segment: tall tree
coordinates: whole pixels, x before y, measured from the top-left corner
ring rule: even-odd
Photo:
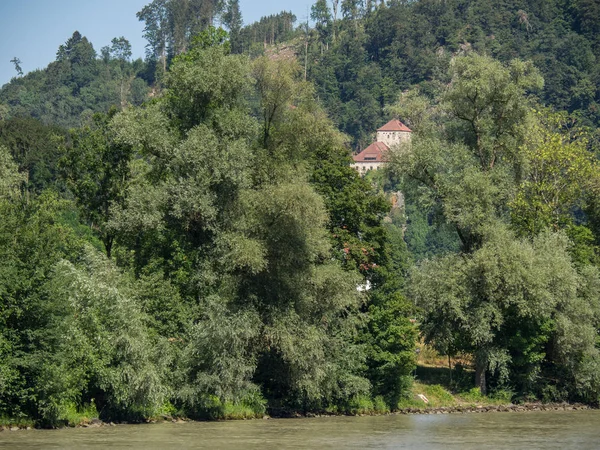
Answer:
[[[124,202],[128,183],[129,163],[132,156],[132,150],[129,146],[116,143],[108,127],[110,116],[97,114],[94,118],[93,127],[72,131],[69,144],[65,146],[61,163],[63,175],[68,187],[73,193],[82,213],[89,225],[100,237],[104,245],[106,254],[110,259],[115,238],[115,234],[107,225],[113,214],[112,210]]]
[[[331,14],[326,0],[318,0],[311,8],[311,18],[315,23],[315,27],[319,35],[321,47],[321,54],[323,53],[324,49],[328,47],[329,43],[329,37],[331,33]]]
[[[241,46],[241,38],[240,33],[243,26],[243,20],[239,4],[239,0],[228,0],[223,17],[223,23],[228,29],[231,43],[232,53],[240,53],[242,49]]]
[[[167,6],[169,0],[154,0],[136,14],[138,20],[145,22],[144,37],[148,42],[147,47],[147,56],[160,61],[162,68],[162,73],[166,73],[167,61],[168,27],[168,13]]]
[[[23,72],[21,66],[21,60],[15,56],[14,58],[9,61],[12,63],[13,63],[17,72],[18,76],[22,76],[23,74]]]

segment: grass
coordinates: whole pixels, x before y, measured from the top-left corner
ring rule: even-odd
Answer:
[[[256,408],[247,405],[242,402],[238,403],[231,402],[227,401],[229,402],[225,402],[222,408],[221,419],[232,420],[252,419],[257,418],[261,418],[264,414],[264,410],[257,410]]]
[[[202,399],[202,404],[196,409],[192,410],[182,411],[182,415],[197,420],[240,420],[247,419],[262,418],[266,412],[266,401],[259,391],[253,391],[248,393],[238,401],[223,400],[216,396],[212,395],[208,395]]]
[[[472,362],[469,357],[464,355],[452,359],[452,371],[448,366],[448,360],[446,356],[439,355],[435,350],[424,343],[419,343],[419,350],[418,365],[415,371],[415,381],[406,398],[400,401],[398,407],[402,409],[407,408],[418,408],[422,409],[461,406],[487,406],[506,405],[511,403],[512,393],[508,391],[501,391],[485,396],[481,395],[479,389],[475,387],[475,375],[471,366]],[[418,395],[423,394],[429,402],[425,403]]]
[[[357,395],[350,399],[346,405],[331,405],[325,409],[326,414],[339,415],[372,415],[385,414],[390,412],[390,408],[382,396],[377,396],[374,398],[364,395]]]
[[[33,420],[26,418],[12,418],[4,416],[0,416],[0,427],[13,428],[11,427],[26,428],[28,427],[33,428],[35,424]]]
[[[98,418],[99,414],[93,401],[90,403],[78,408],[75,404],[69,404],[64,407],[60,418],[70,427],[74,427],[90,423],[94,418]]]
[[[413,408],[433,408],[455,406],[457,405],[457,401],[453,395],[441,385],[437,384],[426,384],[421,382],[415,381],[412,387],[408,398],[403,399],[399,402],[398,409]],[[423,395],[428,399],[429,403],[425,403],[418,395]]]
[[[414,408],[424,409],[431,408],[451,407],[462,406],[491,406],[506,405],[511,403],[512,392],[502,391],[486,396],[482,396],[478,388],[472,388],[465,391],[452,393],[447,387],[439,384],[428,384],[425,382],[415,381],[407,398],[400,401],[398,407],[399,409]],[[430,401],[426,404],[419,396],[419,394],[423,395]]]
[[[472,388],[471,390],[459,393],[456,396],[459,401],[464,404],[477,405],[505,405],[511,403],[512,393],[508,391],[499,391],[487,396],[483,396],[478,388]]]

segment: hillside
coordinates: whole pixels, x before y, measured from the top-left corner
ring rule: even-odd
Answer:
[[[312,11],[313,27],[308,29],[290,13],[285,12],[263,18],[258,22],[233,30],[232,51],[257,57],[270,46],[283,43],[295,46],[297,56],[330,116],[341,130],[352,137],[353,147],[357,149],[370,142],[372,131],[386,121],[385,107],[395,102],[400,92],[418,84],[424,92],[433,92],[439,84],[449,82],[444,77],[452,57],[473,51],[486,53],[502,61],[518,58],[532,61],[544,77],[545,85],[539,95],[542,103],[555,109],[567,111],[583,124],[596,128],[600,123],[600,32],[599,28],[600,4],[593,0],[529,0],[511,1],[473,0],[421,0],[412,2],[367,3],[343,1],[336,15],[324,1],[315,3]],[[31,116],[49,125],[74,126],[83,123],[91,112],[107,112],[110,106],[138,105],[147,98],[150,86],[160,82],[162,52],[150,37],[150,49],[147,61],[129,61],[126,42],[115,39],[112,48],[103,48],[99,56],[85,37],[75,33],[58,51],[57,60],[46,68],[12,80],[0,90],[0,104],[6,116]],[[165,64],[186,47],[174,34],[165,41]],[[176,22],[172,19],[165,29],[194,29],[193,22]],[[147,19],[148,31],[157,25]],[[235,24],[231,17],[226,24]]]
[[[598,2],[588,0],[493,2],[489,0],[405,1],[382,3],[318,0],[312,9],[313,27],[295,26],[292,14],[283,12],[242,28],[238,0],[153,0],[138,13],[148,43],[146,60],[130,61],[129,42],[119,37],[97,54],[90,42],[76,31],[57,51],[57,60],[44,69],[14,79],[0,90],[0,424],[73,425],[98,417],[106,421],[142,422],[165,416],[205,420],[324,413],[348,414],[396,411],[421,405],[422,394],[438,406],[492,405],[496,403],[569,402],[600,405],[600,151],[598,127]],[[390,119],[393,126],[379,136],[378,170],[359,172],[352,167],[351,151],[372,142],[375,130]],[[230,32],[211,25],[217,20]]]

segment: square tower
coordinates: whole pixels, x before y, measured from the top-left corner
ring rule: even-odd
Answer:
[[[377,136],[376,141],[385,143],[390,148],[401,143],[410,141],[412,130],[397,119],[393,119],[377,130]]]

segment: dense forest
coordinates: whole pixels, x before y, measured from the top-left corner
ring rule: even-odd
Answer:
[[[281,12],[244,27],[238,1],[154,0],[137,13],[148,42],[146,60],[131,61],[131,44],[121,36],[97,53],[91,43],[77,31],[58,49],[56,60],[43,70],[18,75],[0,89],[0,401],[0,423],[29,419],[40,427],[74,423],[85,415],[116,421],[140,421],[166,414],[202,419],[261,417],[265,414],[386,412],[410,403],[418,350],[427,349],[456,362],[452,388],[513,401],[600,401],[600,26],[600,3],[596,0],[509,1],[474,0],[360,1],[318,0],[311,9],[311,23],[297,24],[293,13]],[[352,152],[372,142],[375,130],[394,116],[413,129],[411,141],[391,149],[387,168],[361,177],[350,165]]]

